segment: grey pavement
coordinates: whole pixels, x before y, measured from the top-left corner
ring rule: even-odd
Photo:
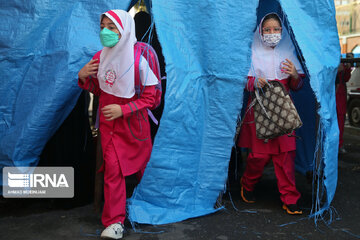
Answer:
[[[223,203],[225,208],[213,214],[176,223],[158,226],[144,225],[136,225],[136,231],[127,223],[127,230],[124,239],[139,240],[147,239],[151,240],[186,239],[217,239],[221,240],[240,239],[249,240],[258,239],[275,240],[290,239],[309,240],[330,239],[343,240],[360,239],[360,190],[359,186],[360,180],[360,130],[347,126],[345,132],[345,147],[348,152],[339,156],[339,178],[337,190],[332,204],[334,221],[328,226],[320,220],[316,225],[313,219],[308,218],[312,200],[311,187],[304,176],[297,174],[297,186],[302,195],[300,204],[306,213],[300,216],[289,216],[282,210],[276,185],[276,180],[271,166],[266,168],[263,179],[258,183],[255,194],[258,201],[254,204],[247,204],[241,201],[238,190],[232,191],[232,202],[228,196],[224,196]],[[38,200],[0,199],[0,239],[18,240],[43,239],[55,240],[62,239],[100,239],[99,234],[102,229],[99,214],[94,212],[92,204],[74,208],[64,209],[59,206],[54,207],[52,200]]]

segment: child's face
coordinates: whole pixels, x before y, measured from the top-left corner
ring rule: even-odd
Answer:
[[[280,23],[277,20],[273,19],[268,19],[263,23],[262,30],[262,34],[268,34],[281,33],[282,28],[281,27]]]
[[[110,30],[119,35],[119,39],[121,36],[121,35],[115,24],[106,16],[104,16],[101,22],[100,26],[101,30],[104,28],[106,28]]]

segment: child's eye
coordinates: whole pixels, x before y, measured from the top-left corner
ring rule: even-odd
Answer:
[[[272,28],[274,29],[270,28],[264,28],[263,31],[265,33],[270,33],[272,29],[274,32],[281,32],[281,29],[283,28]]]

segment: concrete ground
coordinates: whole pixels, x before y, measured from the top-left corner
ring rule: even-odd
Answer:
[[[240,239],[251,240],[255,239],[278,240],[298,239],[304,240],[334,239],[339,240],[360,239],[360,190],[359,186],[360,180],[360,129],[352,128],[347,126],[345,132],[345,147],[348,153],[339,155],[339,177],[337,190],[333,203],[333,221],[329,226],[320,221],[316,225],[313,219],[308,218],[312,201],[311,188],[305,176],[297,175],[297,186],[302,195],[300,204],[306,212],[301,216],[289,216],[282,210],[276,185],[276,180],[271,166],[266,169],[263,178],[257,186],[255,194],[257,199],[256,204],[246,204],[240,200],[239,191],[233,190],[231,195],[233,201],[229,201],[229,196],[224,196],[223,202],[225,209],[213,214],[172,224],[158,226],[142,225],[136,226],[136,231],[130,227],[130,223],[126,223],[127,231],[124,239],[135,240],[208,239],[217,239],[221,240]],[[0,239],[16,240],[45,239],[53,240],[68,239],[98,239],[102,228],[99,214],[94,212],[92,204],[74,208],[66,209],[54,200],[40,199],[0,199]]]

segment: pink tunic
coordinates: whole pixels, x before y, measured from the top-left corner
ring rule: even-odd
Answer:
[[[337,113],[340,114],[346,114],[346,109],[347,109],[346,105],[347,101],[347,93],[346,82],[348,82],[351,76],[351,68],[345,66],[343,71],[338,72],[337,75],[338,82],[336,84],[336,101]]]
[[[82,88],[93,93],[95,95],[100,96],[99,101],[100,125],[101,141],[104,157],[106,154],[107,149],[115,149],[121,170],[123,176],[128,176],[144,169],[150,157],[152,149],[152,144],[150,134],[150,127],[148,117],[147,108],[151,107],[154,103],[155,90],[155,86],[146,86],[139,99],[138,99],[136,95],[129,99],[117,97],[106,93],[100,89],[98,79],[96,78],[87,78],[84,84],[79,80],[78,85]],[[123,116],[112,121],[106,121],[101,109],[110,104],[118,104],[122,108]],[[99,60],[100,52],[99,52],[92,58]],[[108,147],[112,143],[114,148]]]
[[[254,121],[254,113],[252,107],[249,111],[248,108],[249,104],[252,99],[249,99],[246,110],[246,115],[245,113],[244,120],[240,132],[238,144],[239,147],[250,148],[253,153],[257,153],[270,154],[274,155],[277,154],[296,150],[296,144],[295,137],[290,137],[286,135],[281,136],[273,139],[269,139],[268,142],[264,142],[264,140],[258,139],[256,136],[256,129]],[[290,87],[293,90],[299,90],[302,86],[302,79],[305,75],[300,75],[300,78],[296,81],[289,79],[275,80],[281,82],[288,91]],[[248,77],[247,91],[254,91],[254,77]],[[290,81],[290,86],[288,85]]]

